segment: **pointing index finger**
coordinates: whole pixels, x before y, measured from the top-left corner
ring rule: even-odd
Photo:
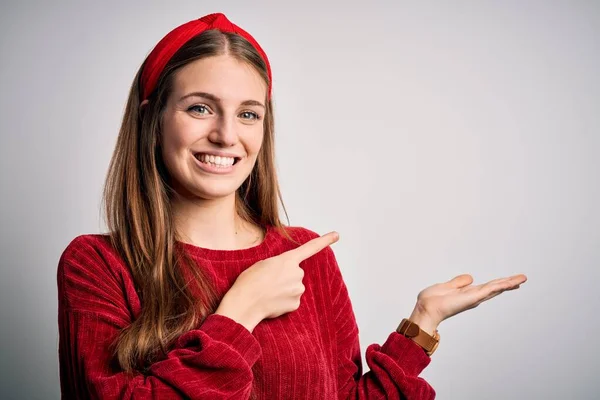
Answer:
[[[313,239],[309,241],[295,249],[288,251],[286,254],[295,258],[299,262],[303,261],[316,254],[328,246],[338,241],[339,239],[339,234],[335,231]]]

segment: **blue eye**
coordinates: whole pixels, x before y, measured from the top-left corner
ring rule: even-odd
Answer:
[[[207,106],[205,105],[199,104],[201,105],[194,105],[188,108],[188,111],[192,111],[199,114],[205,114],[209,113],[209,110]]]
[[[254,112],[250,111],[247,111],[243,112],[239,115],[244,119],[255,120],[259,120],[260,118],[258,114]]]

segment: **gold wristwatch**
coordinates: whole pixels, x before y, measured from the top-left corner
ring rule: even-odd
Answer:
[[[415,342],[422,347],[428,356],[431,356],[436,350],[439,344],[440,338],[439,334],[437,330],[434,332],[434,336],[429,335],[429,334],[422,330],[421,330],[419,326],[408,319],[404,318],[401,322],[396,331],[396,332],[405,336],[409,338]]]

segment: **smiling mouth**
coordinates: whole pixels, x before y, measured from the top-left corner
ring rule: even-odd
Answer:
[[[239,157],[230,157],[216,156],[203,153],[197,153],[193,155],[197,160],[203,163],[219,167],[229,167],[236,164],[242,159]]]

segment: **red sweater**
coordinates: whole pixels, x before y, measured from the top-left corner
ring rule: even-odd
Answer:
[[[62,398],[141,399],[247,399],[252,391],[261,399],[435,399],[435,391],[419,374],[430,363],[430,359],[416,343],[395,332],[390,334],[383,346],[372,344],[366,349],[366,361],[371,370],[363,375],[357,325],[348,293],[333,252],[329,247],[300,264],[306,273],[303,282],[306,288],[299,309],[275,319],[261,321],[252,333],[233,320],[217,314],[210,315],[195,329],[180,336],[165,359],[155,362],[146,374],[126,375],[111,356],[109,346],[121,329],[130,324],[140,313],[141,306],[129,269],[111,245],[106,235],[92,234],[78,236],[67,247],[60,258],[57,275],[59,303],[59,354]],[[297,246],[269,226],[263,242],[252,248],[237,250],[210,250],[180,242],[176,243],[178,249],[188,251],[213,280],[219,294],[224,295],[241,272],[260,260],[280,254]],[[292,236],[303,244],[318,235],[302,228],[288,228]]]

